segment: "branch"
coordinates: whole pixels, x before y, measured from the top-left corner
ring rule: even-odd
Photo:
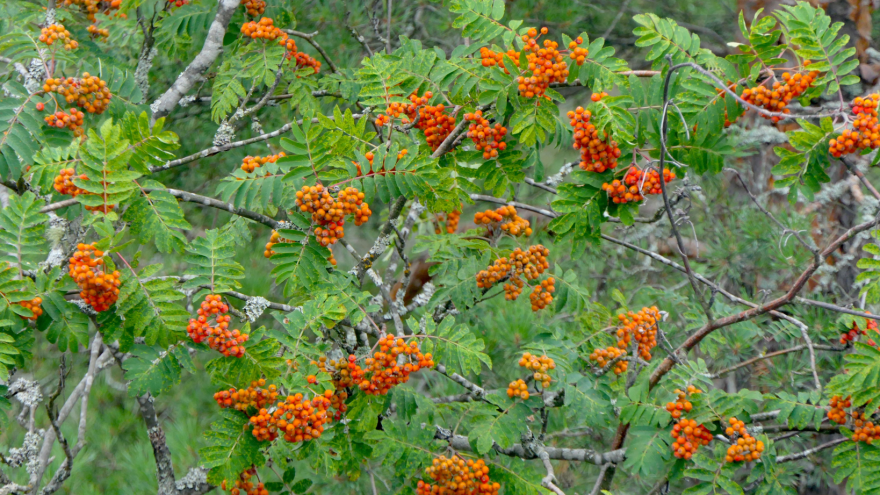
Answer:
[[[825,302],[808,299],[799,296],[794,298],[795,302],[825,309],[837,312],[874,320],[880,320],[880,315],[876,315],[856,310],[846,308]]]
[[[660,125],[660,142],[661,148],[658,169],[661,192],[667,216],[669,220],[686,273],[691,286],[710,324],[713,320],[711,304],[707,302],[703,294],[699,289],[690,264],[689,258],[684,251],[684,244],[680,233],[677,227],[669,201],[664,173],[664,167],[667,151],[666,147],[668,128],[669,89],[672,75],[674,71],[670,68],[666,75],[663,90],[663,106]],[[667,56],[670,66],[672,65],[671,57]]]
[[[383,226],[374,244],[367,253],[349,273],[356,275],[358,280],[362,281],[367,269],[371,268],[373,263],[387,248],[391,242],[391,235],[393,231],[393,224],[401,214],[406,200],[405,196],[399,196],[390,207],[388,220]]]
[[[170,495],[176,491],[175,484],[175,478],[170,450],[167,445],[165,434],[158,421],[158,418],[154,406],[154,398],[148,393],[138,397],[137,398],[141,414],[147,427],[147,431],[153,451],[157,467],[158,495]]]
[[[880,193],[867,179],[864,174],[857,167],[856,163],[851,163],[852,158],[845,156],[840,159],[846,166],[851,173],[856,176],[871,193],[874,197],[876,199],[880,200]]]
[[[732,90],[714,74],[695,63],[690,62],[686,62],[670,67],[668,74],[682,68],[689,67],[706,76],[713,80],[719,88],[729,94],[744,107],[754,110],[764,117],[777,117],[781,119],[810,118],[816,119],[826,117],[834,117],[843,114],[843,110],[839,110],[828,113],[806,114],[797,114],[768,111],[761,107],[756,106],[744,100]]]
[[[153,111],[152,122],[167,115],[172,111],[179,101],[202,77],[205,72],[211,67],[222,51],[224,36],[233,13],[240,4],[239,0],[219,0],[218,11],[209,29],[205,42],[201,51],[190,64],[178,77],[174,83],[151,107]]]
[[[38,462],[29,479],[29,487],[37,488],[48,466],[52,448],[56,439],[55,431],[52,428],[46,431],[38,457]],[[59,424],[63,423],[72,411],[76,403],[84,394],[89,375],[87,374],[72,391],[58,413],[56,419]],[[110,349],[106,347],[98,358],[96,363],[94,375],[92,375],[92,381],[95,375],[111,364],[112,362]]]
[[[435,368],[436,371],[446,376],[469,391],[469,395],[475,399],[481,399],[486,396],[486,391],[482,388],[458,374],[454,372],[450,374],[444,364],[437,364]]]
[[[717,378],[725,374],[750,365],[761,360],[770,359],[777,356],[800,351],[809,348],[805,343],[797,346],[773,352],[756,357],[750,359],[728,368],[719,371],[708,376],[708,378]],[[813,345],[814,349],[842,352],[846,350],[846,348],[837,348],[832,346],[820,345]]]
[[[275,229],[283,228],[283,223],[275,220],[265,215],[241,208],[215,199],[185,191],[173,189],[162,189],[173,196],[184,201],[200,204],[225,211],[263,224]],[[146,188],[145,191],[148,192],[155,189]]]
[[[173,168],[199,159],[208,157],[246,145],[267,140],[274,137],[279,136],[292,129],[293,123],[288,123],[277,130],[244,140],[230,143],[220,146],[214,146],[185,157],[167,162],[163,165],[149,168],[151,173],[155,173]],[[355,120],[359,119],[367,115],[369,111],[364,111],[363,113],[351,115]],[[295,121],[297,125],[302,125],[303,119]],[[310,122],[315,123],[319,122],[317,118],[313,118]],[[329,120],[333,120],[334,116],[328,116]]]
[[[525,178],[525,183],[537,188],[542,189],[553,194],[557,194],[557,190],[550,186],[543,183],[539,183],[530,178]]]
[[[541,459],[547,473],[547,475],[541,481],[542,486],[553,492],[557,495],[566,495],[554,482],[557,481],[553,467],[550,461],[549,455],[545,449],[541,448],[538,454],[539,458]]]
[[[431,156],[433,158],[438,158],[440,157],[452,148],[457,138],[462,134],[470,122],[463,118],[444,140]],[[483,105],[481,106],[477,106],[476,110],[488,110],[492,105]],[[452,113],[454,114],[460,108],[455,108]]]
[[[848,438],[842,437],[810,449],[797,453],[781,456],[776,458],[776,464],[781,463],[788,462],[805,458],[822,450],[833,447],[849,440]]]
[[[586,462],[598,465],[621,463],[625,458],[625,448],[602,453],[587,449],[577,449],[550,447],[542,447],[549,459]],[[468,438],[461,435],[454,435],[452,431],[435,425],[435,439],[447,441],[453,449],[461,451],[472,451]],[[512,457],[517,457],[528,460],[538,458],[538,453],[525,448],[522,444],[514,444],[507,448],[500,447],[497,443],[493,443],[493,449],[498,453]]]

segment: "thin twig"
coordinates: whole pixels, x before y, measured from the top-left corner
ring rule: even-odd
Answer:
[[[312,45],[322,56],[333,73],[338,73],[338,68],[326,52],[320,45],[315,38],[318,33],[317,31],[312,33],[304,33],[294,30],[284,29],[283,31],[291,35],[304,39]]]
[[[724,170],[731,172],[737,176],[743,187],[754,203],[762,212],[783,230],[783,234],[790,233],[809,251],[815,256],[818,255],[818,247],[812,246],[803,239],[797,231],[788,228],[777,219],[765,208],[759,203],[757,198],[750,190],[738,170],[730,168],[725,168]]]

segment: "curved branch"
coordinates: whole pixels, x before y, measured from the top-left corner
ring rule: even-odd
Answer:
[[[338,69],[326,52],[315,39],[318,33],[318,31],[311,33],[305,33],[288,29],[284,29],[283,31],[291,35],[304,39],[314,47],[321,55],[325,60],[332,73],[337,73]]]
[[[200,204],[225,211],[263,224],[275,229],[282,228],[283,226],[282,222],[277,221],[267,216],[226,203],[215,199],[185,191],[173,189],[162,189],[166,192],[184,201]],[[149,192],[155,189],[146,188],[145,191]]]
[[[171,86],[151,107],[153,109],[152,122],[169,114],[176,106],[182,97],[201,79],[203,75],[214,63],[222,51],[224,37],[231,18],[235,10],[240,4],[239,0],[219,0],[218,10],[214,20],[209,29],[205,42],[201,51]]]

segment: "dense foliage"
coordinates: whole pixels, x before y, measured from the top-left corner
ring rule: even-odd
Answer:
[[[879,93],[869,89],[866,47],[852,47],[846,26],[807,2],[746,14],[714,31],[645,12],[632,15],[633,41],[618,38],[629,1],[592,19],[606,35],[574,29],[565,6],[549,8],[547,25],[520,3],[488,0],[366,4],[362,20],[323,3],[313,9],[262,0],[53,0],[46,6],[17,1],[2,7],[0,135],[0,323],[1,493],[151,491],[192,495],[218,490],[251,495],[390,491],[422,494],[643,493],[880,493],[880,410],[880,335],[871,308],[880,302],[880,194],[871,183],[880,154]],[[101,477],[121,465],[126,476]]]

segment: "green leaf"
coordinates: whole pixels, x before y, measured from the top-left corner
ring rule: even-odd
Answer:
[[[182,231],[189,231],[192,227],[185,219],[176,198],[165,191],[157,189],[136,198],[125,212],[122,218],[128,222],[131,234],[144,244],[155,238],[156,245],[160,252],[166,253],[177,252],[183,252],[186,242],[186,238]],[[143,185],[150,188],[162,187],[157,183],[148,182]]]
[[[125,377],[129,382],[128,389],[129,396],[133,397],[149,393],[154,396],[158,396],[180,382],[182,365],[178,358],[178,353],[172,352],[177,346],[167,350],[157,346],[135,345],[132,351],[132,357],[124,361]],[[183,353],[189,358],[187,351],[183,348]]]
[[[490,370],[492,366],[491,358],[483,352],[484,344],[482,340],[476,338],[470,330],[464,325],[456,325],[454,318],[449,317],[442,320],[439,325],[435,324],[432,318],[426,318],[424,330],[426,337],[422,347],[424,353],[432,352],[435,362],[446,365],[448,369],[466,376],[472,372],[479,375],[484,363]],[[417,322],[414,328],[418,328]]]
[[[249,426],[248,418],[242,414],[226,410],[219,411],[221,419],[211,425],[211,429],[203,434],[209,445],[199,450],[199,455],[203,466],[210,469],[207,478],[210,483],[219,485],[225,480],[232,482],[238,479],[239,474],[253,465],[262,466],[265,460],[260,450],[264,445],[256,440]]]

